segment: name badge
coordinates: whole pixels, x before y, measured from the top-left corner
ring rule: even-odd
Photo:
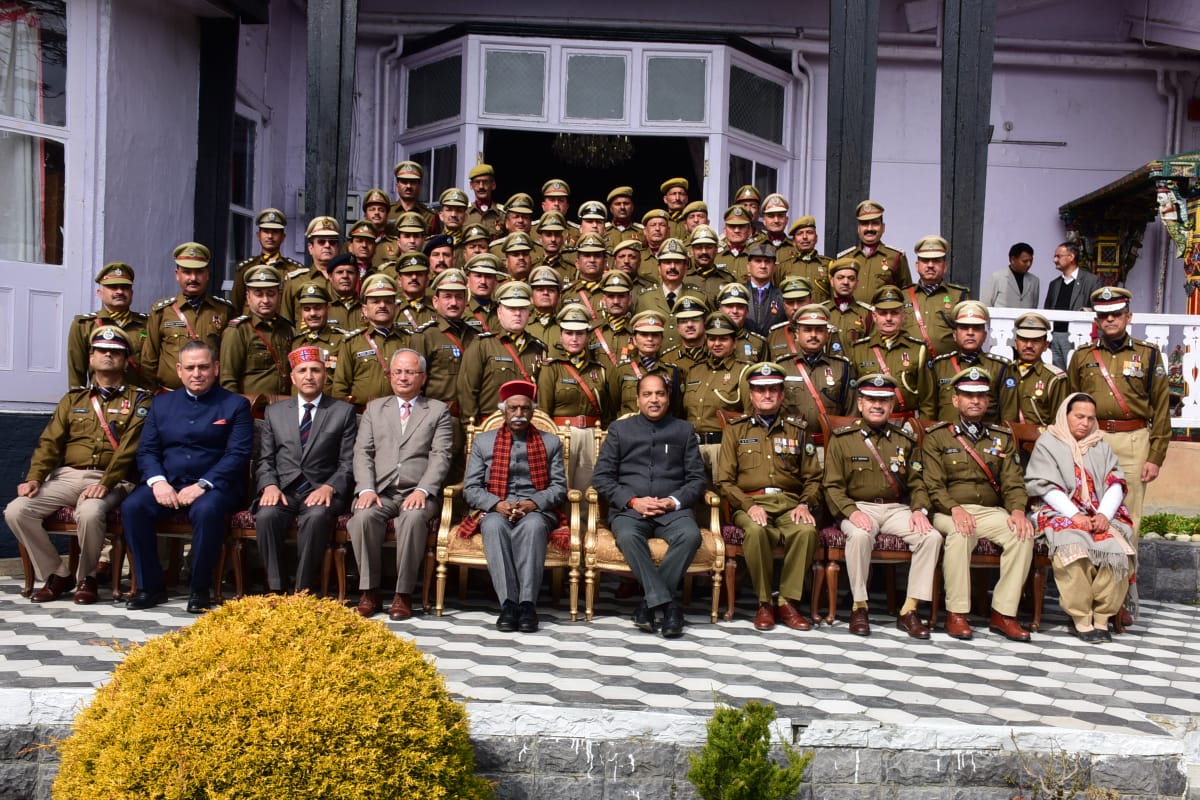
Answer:
[[[738,444],[757,444],[760,440],[757,438],[748,438],[746,439],[739,439]]]
[[[370,350],[359,351],[355,353],[355,357],[359,358],[372,357],[375,355],[376,351],[373,349],[368,349]]]
[[[495,356],[492,360],[496,362],[512,363],[513,359],[508,356]]]

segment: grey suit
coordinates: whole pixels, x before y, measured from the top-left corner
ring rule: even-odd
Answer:
[[[469,507],[487,512],[481,519],[480,528],[490,575],[501,604],[507,601],[536,603],[542,580],[548,534],[557,524],[556,510],[566,499],[567,490],[561,443],[557,435],[531,430],[527,435],[540,435],[545,445],[550,475],[550,485],[544,490],[535,490],[530,477],[525,440],[514,437],[510,458],[506,497],[491,494],[487,487],[498,431],[485,432],[475,438],[469,457],[464,484],[464,498]],[[489,511],[503,500],[519,501],[525,499],[533,501],[539,510],[511,523],[503,514]]]
[[[296,589],[316,593],[318,572],[338,517],[348,507],[353,487],[353,460],[357,421],[353,406],[322,394],[312,414],[312,424],[306,444],[300,441],[300,417],[303,400],[290,397],[267,407],[261,427],[260,457],[255,470],[257,487],[260,493],[269,486],[277,486],[286,498],[286,505],[254,506],[259,552],[266,568],[268,588],[273,591],[282,591],[284,574],[281,565],[281,550],[288,529],[294,520],[298,527]],[[312,491],[326,484],[332,487],[334,494],[330,506],[319,505],[305,506],[304,501]]]
[[[1005,267],[989,275],[985,281],[979,299],[990,307],[1003,307],[1033,309],[1037,308],[1037,302],[1040,292],[1040,279],[1031,272],[1026,272],[1020,289],[1011,268]]]
[[[668,416],[655,422],[640,414],[612,423],[595,465],[593,487],[609,501],[609,523],[619,548],[643,588],[646,605],[652,608],[671,601],[684,572],[700,547],[701,536],[691,508],[703,499],[707,478],[693,427],[690,423]],[[658,516],[644,517],[629,506],[632,500],[641,497],[673,497],[680,504],[678,509]],[[668,551],[658,568],[653,562],[647,542],[648,538],[660,538],[668,542]]]
[[[353,461],[356,495],[373,490],[378,496],[380,504],[355,510],[348,524],[355,556],[360,571],[360,589],[378,589],[381,581],[381,551],[388,521],[395,519],[396,549],[396,593],[410,594],[416,582],[418,567],[422,560],[429,523],[441,514],[438,500],[451,466],[453,435],[449,407],[440,401],[420,396],[413,400],[410,418],[402,431],[400,400],[395,396],[370,400],[360,420]],[[421,510],[401,511],[401,504],[414,490],[426,493],[426,505]]]
[[[1102,281],[1098,276],[1079,266],[1075,272],[1073,282],[1070,287],[1070,298],[1067,308],[1061,310],[1090,310],[1091,294],[1102,287]],[[1051,346],[1053,363],[1061,369],[1066,369],[1072,348],[1065,323],[1054,322]],[[1048,287],[1043,308],[1054,309],[1056,300],[1064,279],[1060,275],[1051,281]]]

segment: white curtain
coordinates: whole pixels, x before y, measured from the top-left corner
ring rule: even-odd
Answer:
[[[9,130],[0,130],[0,175],[4,176],[5,191],[0,194],[0,259],[28,262],[43,262],[45,246],[42,227],[44,203],[43,143],[42,138]],[[41,47],[39,19],[24,3],[0,3],[0,116],[21,121],[42,122],[41,93]]]

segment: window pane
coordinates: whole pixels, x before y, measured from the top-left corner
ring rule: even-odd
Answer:
[[[227,266],[226,275],[232,275],[234,266],[241,261],[248,258],[256,252],[254,237],[255,229],[254,220],[251,216],[235,211],[231,211],[229,219]]]
[[[784,87],[733,65],[731,69],[729,103],[729,126],[782,145],[784,108]]]
[[[249,208],[254,207],[255,148],[256,144],[257,126],[251,119],[235,114],[231,159],[231,199],[233,204]]]
[[[617,120],[624,119],[625,59],[620,57],[588,55],[572,55],[568,57],[567,80],[566,116],[570,118]]]
[[[451,144],[435,148],[433,162],[432,179],[430,189],[430,203],[434,198],[438,198],[445,189],[455,186],[457,158],[457,144]]]
[[[698,58],[656,57],[648,59],[647,72],[647,119],[654,121],[702,122],[705,118],[706,60]]]
[[[422,169],[422,174],[426,177],[422,180],[422,184],[419,199],[428,205],[431,201],[432,196],[431,181],[427,178],[432,174],[433,150],[423,150],[409,155],[408,159],[414,161],[420,165]]]
[[[544,116],[544,100],[546,76],[546,54],[540,52],[497,50],[488,50],[486,56],[484,113],[525,116]]]
[[[4,176],[5,191],[0,206],[0,259],[34,263],[61,264],[63,253],[63,207],[65,184],[63,143],[9,131],[0,131],[0,175]]]
[[[460,113],[461,99],[462,56],[456,55],[410,70],[408,81],[406,125],[410,129],[438,121],[457,117]]]
[[[0,115],[57,126],[66,125],[66,41],[65,0],[6,0],[0,3]]]
[[[731,154],[729,162],[728,193],[727,204],[732,204],[734,196],[741,186],[753,184],[754,172],[754,162],[749,159]]]

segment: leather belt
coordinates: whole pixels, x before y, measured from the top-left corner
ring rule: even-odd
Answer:
[[[1136,419],[1127,420],[1123,419],[1102,419],[1097,421],[1099,430],[1108,433],[1128,432],[1140,430],[1149,426],[1146,420]]]
[[[697,432],[695,435],[699,444],[721,444],[723,437],[723,431],[716,431],[714,432]]]
[[[745,494],[749,496],[759,496],[780,494],[784,492],[783,488],[773,487],[765,487],[767,488],[750,491],[746,491]]]
[[[563,427],[586,428],[592,428],[600,422],[600,418],[591,416],[579,415],[574,416],[556,416],[552,418],[555,424]]]

